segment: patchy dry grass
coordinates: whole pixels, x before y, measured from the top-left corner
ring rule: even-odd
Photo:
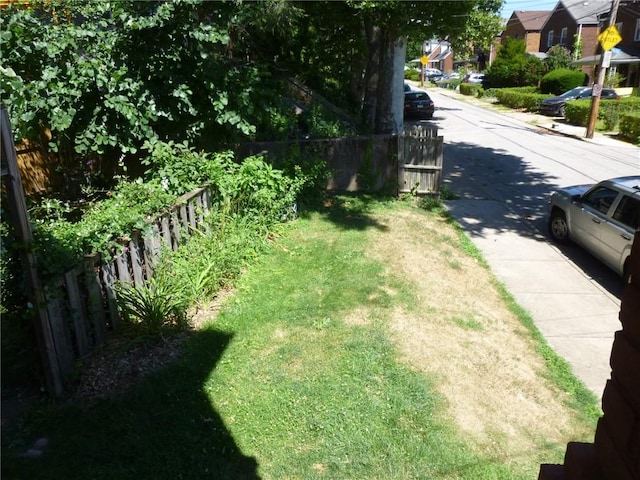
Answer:
[[[417,302],[411,311],[401,308],[394,310],[390,324],[403,359],[414,369],[436,375],[438,391],[446,398],[450,417],[481,454],[516,464],[522,459],[530,460],[544,443],[561,444],[569,439],[588,438],[592,428],[567,406],[566,393],[551,383],[541,374],[545,366],[527,329],[508,308],[495,285],[491,272],[477,260],[447,245],[455,243],[456,232],[444,219],[414,210],[402,210],[378,219],[388,229],[370,231],[370,254],[377,260],[384,263],[390,271],[415,285]],[[459,267],[452,269],[452,258]]]

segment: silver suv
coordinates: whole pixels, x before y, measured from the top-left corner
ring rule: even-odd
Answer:
[[[627,277],[627,264],[635,232],[638,228],[640,216],[640,176],[629,176],[602,181],[594,185],[581,185],[564,188],[553,193],[550,200],[550,208],[548,226],[551,237],[559,243],[565,243],[571,240],[579,244],[623,277]]]

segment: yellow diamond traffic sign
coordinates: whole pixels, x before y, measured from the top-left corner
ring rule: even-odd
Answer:
[[[597,37],[601,45],[605,51],[609,51],[623,39],[615,25],[611,25],[601,33]]]
[[[423,55],[420,59],[420,61],[422,65],[426,65],[428,62],[429,61],[427,56],[425,55]]]

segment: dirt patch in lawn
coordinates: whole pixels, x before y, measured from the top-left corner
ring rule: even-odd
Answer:
[[[442,219],[419,211],[405,210],[377,219],[389,228],[371,231],[370,254],[388,266],[390,275],[397,275],[414,284],[417,292],[417,303],[411,312],[399,308],[394,311],[391,320],[391,330],[404,360],[413,368],[435,377],[438,390],[446,400],[449,414],[459,428],[483,454],[515,463],[520,459],[530,461],[538,446],[546,442],[563,444],[570,440],[588,439],[589,433],[582,422],[575,422],[575,414],[563,404],[566,394],[540,376],[545,366],[527,330],[506,306],[487,268],[458,248],[456,231]]]

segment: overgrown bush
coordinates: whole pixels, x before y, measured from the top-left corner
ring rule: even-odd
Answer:
[[[587,74],[580,71],[561,68],[552,71],[543,76],[540,82],[540,92],[555,95],[559,95],[571,89],[579,86],[586,85],[588,78]]]
[[[546,58],[542,61],[547,73],[557,69],[579,70],[579,67],[577,67],[572,64],[573,60],[571,53],[567,48],[561,45],[553,45],[547,52]]]
[[[138,182],[124,182],[117,186],[110,197],[87,208],[80,221],[72,222],[67,218],[68,206],[63,203],[46,199],[30,210],[33,223],[34,243],[33,247],[38,259],[38,265],[45,281],[65,272],[81,263],[84,254],[99,253],[108,258],[122,246],[123,241],[128,241],[133,230],[144,230],[148,225],[146,221],[148,216],[162,211],[175,201],[176,195],[165,192],[159,184]]]

